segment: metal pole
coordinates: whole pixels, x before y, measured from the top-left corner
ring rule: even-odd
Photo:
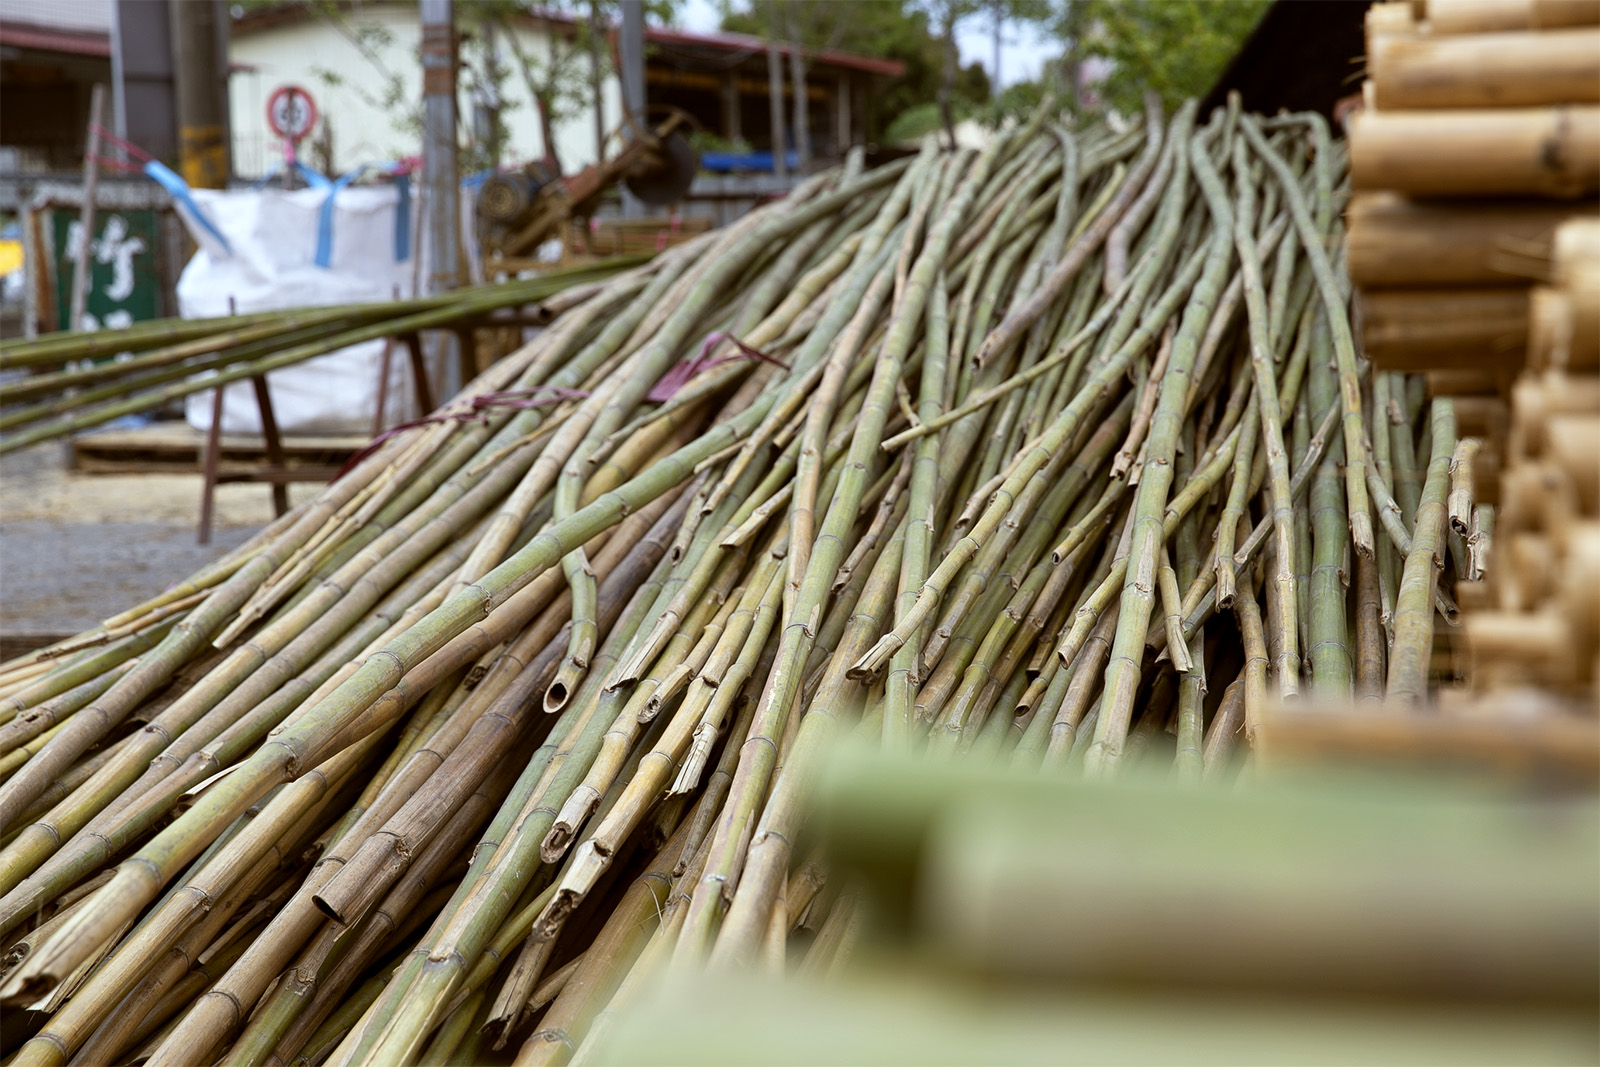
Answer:
[[[217,5],[207,2],[170,4],[169,12],[178,112],[181,173],[191,187],[224,188],[228,175],[228,156],[225,134],[226,84],[218,68],[218,28],[216,24]]]
[[[103,121],[105,86],[96,82],[92,89],[85,151],[83,200],[79,215],[79,238],[73,250],[74,268],[69,308],[69,331],[82,330],[86,306],[95,221],[95,205],[98,175],[98,160],[100,140],[99,129]]]
[[[430,294],[456,289],[460,281],[459,188],[456,149],[456,73],[457,43],[454,30],[452,0],[421,0],[424,119],[423,179],[429,259],[427,289]],[[441,371],[445,396],[454,395],[463,383],[451,334],[440,334]]]
[[[773,174],[782,179],[787,176],[783,90],[782,60],[775,43],[769,40],[767,53],[769,81],[769,95],[772,137]]]
[[[172,19],[170,0],[114,0],[113,131],[175,169],[180,167],[176,86],[174,74]],[[120,149],[112,157],[123,159]]]
[[[112,3],[111,10],[110,42],[111,48],[112,123],[110,128],[117,137],[128,140],[126,85],[126,63],[122,33],[122,12],[120,3]],[[114,158],[126,162],[126,154],[120,149],[116,149]]]
[[[644,17],[642,0],[621,0],[621,30],[619,40],[620,81],[622,86],[625,124],[636,124],[642,132],[646,124],[646,93],[644,71]],[[641,217],[645,214],[644,205],[624,187],[622,191],[623,215],[627,218]]]

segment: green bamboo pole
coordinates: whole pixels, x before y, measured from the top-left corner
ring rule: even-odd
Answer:
[[[1343,440],[1330,441],[1324,458],[1313,476],[1310,501],[1313,544],[1307,659],[1310,663],[1314,695],[1337,700],[1349,698],[1354,679],[1350,648],[1347,642],[1346,586],[1352,576],[1345,574],[1350,546],[1343,491],[1337,472],[1343,456]],[[1312,410],[1324,410],[1337,402],[1337,386],[1330,363],[1331,347],[1323,313],[1318,312],[1313,335],[1313,352],[1308,373],[1309,400]]]
[[[1433,643],[1434,594],[1443,562],[1451,459],[1457,445],[1453,402],[1448,398],[1435,398],[1431,407],[1432,451],[1417,512],[1411,550],[1406,554],[1404,570],[1397,596],[1394,629],[1395,638],[1389,665],[1386,699],[1418,704],[1426,698],[1428,669]]]
[[[779,650],[742,753],[724,816],[717,823],[711,845],[711,857],[686,916],[683,936],[691,946],[708,944],[712,926],[725,907],[721,886],[742,862],[746,827],[755,821],[776,763],[775,739],[782,733],[801,680],[800,673],[821,617],[824,600],[844,554],[844,539],[855,519],[868,472],[877,456],[896,383],[916,337],[924,327],[929,292],[942,267],[956,232],[994,161],[990,152],[978,159],[930,229],[895,307],[891,325],[875,364],[868,396],[858,420],[839,486],[830,503],[780,639]],[[791,552],[798,542],[791,536]]]
[[[1189,291],[1203,266],[1199,256],[1191,256],[1161,299],[1151,309],[1145,320],[1109,360],[1099,367],[1058,414],[1042,436],[1014,466],[1010,475],[997,491],[974,527],[948,552],[923,585],[913,609],[853,667],[858,678],[877,676],[894,654],[937,608],[953,580],[1004,520],[1022,488],[1073,435],[1110,392],[1136,355],[1154,340]]]
[[[899,574],[903,568],[903,551],[914,523],[909,519],[903,521],[876,561],[852,611],[848,629],[800,725],[793,749],[777,776],[754,829],[745,866],[714,944],[709,945],[711,965],[749,964],[754,955],[787,880],[792,843],[802,821],[802,807],[834,737],[863,699],[859,689],[847,676],[845,669],[870,642],[891,609]]]
[[[502,308],[529,302],[528,289],[514,288],[508,292],[477,296],[430,310],[424,310],[289,347],[268,355],[229,366],[203,378],[190,378],[130,394],[87,411],[76,413],[0,438],[0,455],[103,423],[122,416],[149,410],[198,391],[216,388],[285,367],[358,343],[419,330],[433,329]]]

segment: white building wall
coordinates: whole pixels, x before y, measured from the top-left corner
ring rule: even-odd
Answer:
[[[83,32],[109,32],[114,18],[111,0],[0,0],[0,21],[59,30]]]
[[[298,84],[310,93],[331,131],[334,170],[341,174],[357,165],[419,154],[421,100],[420,29],[416,6],[373,5],[346,14],[352,28],[377,27],[385,40],[369,40],[366,49],[342,29],[318,17],[233,33],[229,57],[235,68],[230,91],[235,173],[253,179],[274,169],[282,159],[281,145],[266,125],[267,98],[282,84]],[[501,43],[501,62],[508,74],[503,84],[502,117],[507,130],[501,160],[508,163],[542,158],[545,151],[536,109],[509,46]],[[568,174],[597,160],[593,110],[587,109],[555,127],[556,150]],[[621,85],[609,72],[602,81],[607,130],[617,127],[621,119]],[[516,29],[522,50],[530,55],[547,56],[551,40],[542,31],[522,25]],[[467,73],[462,71],[458,104],[463,143],[471,124],[473,105]],[[392,75],[399,80],[403,103],[386,108],[382,99]],[[302,146],[302,156],[309,155],[309,141]]]

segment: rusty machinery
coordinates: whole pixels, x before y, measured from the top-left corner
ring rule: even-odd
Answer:
[[[664,119],[647,128],[632,119],[611,136],[624,141],[620,152],[567,177],[538,162],[488,178],[480,190],[476,207],[481,245],[488,263],[530,256],[541,243],[561,235],[567,220],[591,216],[606,191],[620,182],[643,203],[661,208],[679,201],[688,190],[698,167],[698,157],[686,135],[692,119],[679,109],[668,109]]]

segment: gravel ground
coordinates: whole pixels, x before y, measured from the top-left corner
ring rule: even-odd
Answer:
[[[90,475],[67,471],[65,447],[57,441],[0,457],[0,634],[75,633],[160,592],[245,540],[272,517],[270,488],[256,483],[218,486],[212,543],[200,547],[195,541],[202,480],[198,474]],[[290,498],[296,503],[318,492],[318,485],[292,485]]]

